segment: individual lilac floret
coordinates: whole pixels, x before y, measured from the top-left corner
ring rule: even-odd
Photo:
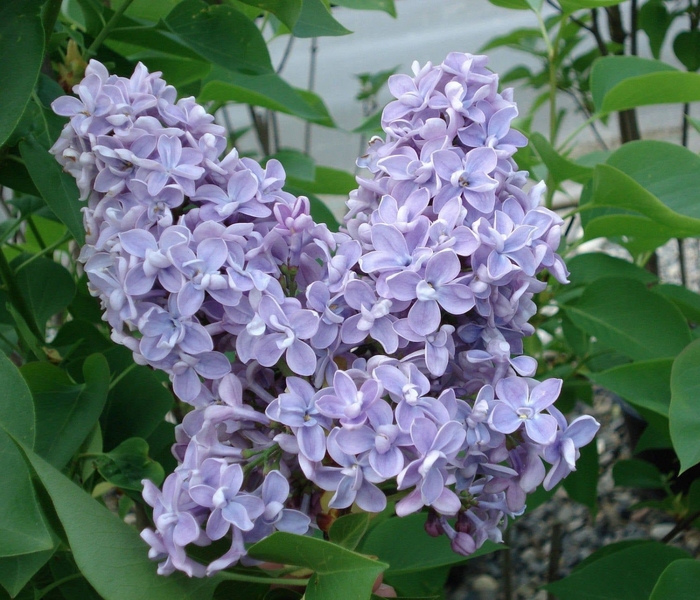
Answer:
[[[558,396],[562,385],[562,380],[550,379],[542,383],[514,377],[501,379],[496,386],[496,394],[499,401],[495,405],[491,414],[489,422],[492,428],[499,432],[507,434],[512,433],[518,429],[524,424],[527,434],[532,441],[546,445],[552,443],[556,435],[557,423],[556,419],[550,415],[541,412],[551,406]]]

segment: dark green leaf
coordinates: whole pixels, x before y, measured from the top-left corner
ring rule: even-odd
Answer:
[[[685,551],[656,542],[651,542],[632,546],[603,557],[573,573],[565,579],[543,586],[549,591],[560,598],[568,600],[638,600],[649,597],[658,577],[669,564],[676,560],[689,557]]]
[[[200,0],[186,0],[176,5],[164,21],[172,32],[178,35],[181,40],[200,55],[213,63],[231,71],[255,74],[270,73],[273,69],[265,42],[258,28],[244,15],[229,5],[208,5]]]
[[[588,375],[594,382],[622,397],[634,406],[642,407],[667,417],[671,398],[670,381],[673,358],[643,360],[623,365],[601,372],[592,373]]]
[[[248,551],[251,556],[260,560],[295,565],[313,570],[315,574],[306,589],[305,598],[309,600],[323,600],[337,597],[338,591],[342,590],[343,600],[366,600],[378,575],[386,569],[388,565],[348,550],[335,544],[318,539],[282,532],[277,532],[252,546]]]
[[[40,331],[44,332],[47,321],[54,315],[62,311],[69,305],[76,293],[76,287],[72,277],[64,267],[57,263],[41,256],[16,272],[16,282],[28,307],[31,312]],[[15,268],[28,258],[23,255],[12,263]]]
[[[0,388],[0,427],[27,446],[33,447],[35,439],[35,416],[32,395],[18,368],[4,355],[0,353],[0,380],[2,384]]]
[[[527,10],[530,8],[526,1],[527,0],[489,0],[490,3],[496,6],[504,8],[520,10]]]
[[[577,255],[567,261],[567,266],[571,272],[569,278],[572,286],[589,284],[599,279],[607,277],[620,277],[638,280],[646,284],[657,281],[657,277],[650,272],[628,261],[598,252],[592,252]]]
[[[589,336],[582,330],[574,325],[566,315],[566,313],[562,313],[561,324],[564,337],[571,348],[578,357],[584,357],[587,355],[589,348]]]
[[[671,375],[671,402],[669,411],[670,431],[674,448],[680,460],[682,472],[700,462],[700,444],[698,440],[698,431],[700,431],[700,340],[696,340],[677,356],[673,364]]]
[[[601,8],[620,4],[625,0],[561,0],[561,7],[566,14],[570,14],[578,10]]]
[[[147,558],[147,548],[136,530],[122,521],[40,457],[25,449],[25,454],[51,499],[57,514],[63,526],[75,560],[82,574],[105,600],[211,600],[215,586],[220,582],[217,578],[199,579],[189,579],[184,573],[163,577],[156,574],[155,564]]]
[[[315,173],[313,181],[301,181],[293,174],[287,173],[287,182],[294,187],[302,187],[310,193],[347,196],[349,192],[357,188],[357,183],[354,176],[348,172],[317,165],[315,167]]]
[[[648,253],[663,245],[670,239],[678,235],[677,230],[666,226],[648,217],[638,214],[612,214],[592,218],[584,227],[584,240],[592,240],[598,238],[608,238],[624,247],[635,257]]]
[[[671,284],[661,284],[650,288],[656,293],[658,293],[670,300],[677,306],[689,321],[696,324],[700,324],[700,294],[694,292],[683,286]]]
[[[102,355],[96,354],[87,359],[83,366],[84,384],[77,385],[69,379],[66,372],[49,363],[29,363],[22,368],[22,372],[33,394],[36,408],[37,436],[35,451],[58,469],[62,469],[82,444],[98,420],[107,397],[109,378],[109,368],[106,361]]]
[[[334,19],[329,10],[322,0],[303,0],[302,8],[292,31],[294,36],[300,38],[307,38],[327,36],[339,36],[351,33],[351,31],[342,26],[339,22]]]
[[[655,465],[643,460],[635,459],[627,459],[616,462],[613,467],[613,476],[616,486],[629,487],[643,489],[664,489],[664,476]]]
[[[668,565],[662,573],[653,589],[649,600],[667,600],[671,598],[674,600],[696,600],[700,586],[700,562],[690,559],[681,559],[675,561]]]
[[[623,83],[627,80],[631,81],[633,87],[635,82],[650,74],[661,72],[679,72],[671,66],[663,62],[641,58],[634,56],[607,56],[597,60],[594,64],[591,73],[591,91],[596,109],[600,111],[604,110],[604,103],[607,95],[611,93],[616,86],[623,85],[625,90],[630,86],[629,82]]]
[[[39,192],[34,184],[24,163],[18,156],[12,154],[0,161],[0,184],[14,190],[27,194],[39,196]]]
[[[377,556],[390,565],[387,575],[395,576],[463,562],[468,559],[455,553],[451,548],[449,539],[445,536],[435,537],[428,536],[424,529],[426,514],[420,513],[401,518],[397,517],[390,518],[371,530],[361,545],[360,550],[365,553]],[[505,548],[488,541],[477,551],[470,558]]]
[[[579,457],[576,462],[576,471],[568,475],[564,480],[563,485],[570,498],[586,506],[594,517],[597,513],[598,508],[597,489],[599,470],[599,463],[596,442],[592,442],[581,448]]]
[[[530,137],[530,141],[545,164],[553,178],[558,182],[569,180],[582,183],[588,180],[592,177],[593,172],[592,168],[582,166],[559,154],[552,146],[544,136],[538,133],[533,133]]]
[[[105,449],[109,450],[117,446],[122,440],[132,437],[147,438],[156,428],[173,405],[174,400],[172,394],[163,384],[162,376],[157,376],[155,372],[144,366],[134,366],[109,392],[107,404],[101,417],[103,428]],[[114,352],[127,356],[127,360],[132,363],[131,353],[120,348],[116,348],[106,353],[109,361]],[[120,372],[116,369],[111,368],[112,372]]]
[[[351,131],[354,133],[367,134],[381,134],[382,132],[381,120],[382,114],[382,110],[368,117],[361,125]]]
[[[143,488],[142,479],[149,479],[157,485],[161,484],[164,478],[163,468],[149,457],[149,448],[147,442],[140,438],[131,438],[124,441],[110,452],[96,459],[98,469],[101,475],[110,483],[119,488],[141,492]]]
[[[333,522],[329,531],[329,535],[330,541],[350,550],[354,550],[368,529],[370,518],[370,513],[355,513],[343,516]]]
[[[40,3],[36,0],[4,0],[0,5],[0,53],[3,63],[0,72],[0,105],[3,109],[0,113],[0,148],[4,144],[18,123],[27,105],[38,78],[43,58],[45,37],[40,14]]]
[[[650,291],[638,280],[619,278],[603,278],[589,284],[577,302],[563,307],[574,324],[596,338],[599,342],[635,360],[674,357],[691,341],[690,331],[681,313],[673,304]]]
[[[29,471],[22,455],[13,441],[4,428],[0,427],[0,463],[3,469],[2,485],[0,489],[0,557],[23,555],[49,550],[53,547],[53,542],[34,493]]]
[[[650,48],[655,59],[659,59],[665,37],[670,25],[673,21],[674,17],[667,10],[662,0],[652,0],[647,2],[639,9],[638,16],[638,27],[644,31],[649,39]]]
[[[55,552],[55,547],[50,549],[23,555],[0,558],[0,585],[6,589],[10,596],[14,598],[37,572],[42,568]],[[54,539],[54,546],[58,546],[59,539]]]
[[[604,558],[622,550],[648,543],[654,543],[654,541],[649,539],[630,539],[611,543],[602,547],[591,554],[573,568],[574,573],[575,572],[580,570],[603,558]]]
[[[385,12],[394,17],[398,16],[397,15],[394,3],[394,0],[333,0],[333,4],[336,5],[359,10],[376,10]]]
[[[200,60],[192,60],[176,57],[152,57],[148,59],[149,69],[163,72],[163,77],[169,84],[179,88],[192,83],[203,79],[208,76],[211,70],[211,64]]]
[[[20,143],[20,152],[34,184],[56,216],[63,222],[80,245],[84,245],[85,239],[79,194],[74,178],[64,171],[58,163],[32,135]]]
[[[106,351],[114,345],[93,323],[79,319],[73,319],[63,325],[54,339],[50,346],[59,352],[63,360],[62,365],[76,381],[82,382],[82,366],[85,359],[92,354]]]
[[[244,3],[272,13],[291,31],[293,28],[301,12],[302,4],[302,0],[239,0]]]
[[[673,45],[673,49],[674,53],[680,62],[685,66],[688,71],[698,71],[700,68],[700,31],[695,30],[685,31],[679,33],[674,40]]]
[[[283,149],[266,159],[277,159],[283,166],[288,177],[292,177],[303,182],[305,184],[315,181],[315,162],[312,158],[300,151],[292,149]]]

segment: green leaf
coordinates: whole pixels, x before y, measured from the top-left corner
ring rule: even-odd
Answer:
[[[630,539],[618,542],[614,542],[606,545],[600,548],[588,556],[573,568],[573,572],[578,571],[601,559],[623,550],[644,544],[650,543],[654,543],[654,541],[650,539]]]
[[[119,488],[141,492],[143,488],[141,481],[145,479],[149,479],[159,486],[164,478],[163,468],[149,457],[149,445],[143,438],[131,438],[124,441],[110,452],[96,459],[98,470],[105,480]]]
[[[615,167],[608,165],[599,165],[595,168],[593,191],[592,206],[609,206],[638,212],[653,220],[675,231],[678,237],[690,237],[700,233],[700,218],[682,214],[674,209],[687,211],[692,214],[698,214],[697,210],[678,195],[665,197],[666,202],[672,202],[673,206],[668,206],[652,193],[644,188],[631,177]],[[679,186],[684,182],[679,182]]]
[[[147,367],[135,366],[110,390],[107,403],[100,419],[103,427],[105,449],[115,448],[122,440],[133,437],[147,438],[156,428],[173,405],[174,400],[170,391],[162,384],[163,380]],[[121,347],[106,353],[108,358],[116,351],[123,355]],[[131,352],[126,350],[127,360],[132,364]],[[112,372],[118,373],[118,369],[111,368]]]
[[[671,439],[675,450],[681,462],[681,473],[700,462],[700,442],[698,436],[700,429],[700,340],[696,340],[677,356],[673,364],[671,375],[671,401],[669,413]]]
[[[637,600],[648,598],[659,576],[669,564],[678,559],[688,558],[688,552],[657,542],[649,542],[622,549],[599,559],[576,571],[564,579],[544,586],[545,589],[560,598],[568,600]]]
[[[663,245],[670,239],[677,235],[677,231],[641,214],[610,214],[592,218],[584,227],[584,240],[592,240],[598,238],[608,238],[626,248],[632,256],[636,257],[652,251]]]
[[[35,435],[35,416],[32,395],[25,381],[17,368],[4,354],[0,354],[0,380],[2,384],[0,388],[0,427],[24,444],[30,447],[34,447]]]
[[[579,254],[567,260],[567,266],[570,271],[570,284],[573,286],[589,284],[601,278],[612,277],[635,279],[646,284],[655,282],[658,278],[650,272],[626,260],[598,252]]]
[[[333,522],[329,531],[329,537],[330,541],[343,547],[349,550],[355,549],[366,532],[371,518],[369,513],[354,513],[340,517]]]
[[[302,187],[310,193],[347,196],[349,192],[357,188],[357,183],[354,176],[348,172],[324,166],[315,165],[315,173],[312,181],[301,181],[293,174],[287,173],[287,182],[294,187]]]
[[[386,12],[393,17],[397,17],[394,0],[333,0],[334,5],[342,6],[347,8],[359,10],[374,10]]]
[[[239,0],[244,3],[272,13],[291,31],[293,28],[301,12],[302,4],[302,0]]]
[[[62,469],[80,447],[98,420],[107,398],[110,371],[107,362],[102,355],[97,354],[88,358],[83,364],[84,384],[77,385],[70,380],[65,372],[50,363],[29,363],[22,368],[22,372],[33,394],[36,408],[37,436],[35,451],[58,469]]]
[[[634,360],[674,357],[691,341],[690,331],[681,313],[673,304],[650,291],[638,280],[620,278],[602,278],[590,284],[576,303],[562,306],[574,324],[596,338],[602,344],[625,355]]]
[[[327,36],[340,36],[348,34],[352,32],[343,26],[332,16],[330,11],[322,0],[303,0],[302,9],[292,31],[294,36],[300,38],[309,38]]]
[[[659,59],[665,37],[668,30],[675,17],[669,13],[662,0],[652,0],[647,2],[639,9],[638,16],[638,26],[646,33],[649,40],[650,48],[655,59]]]
[[[0,489],[0,557],[30,554],[51,549],[53,545],[53,541],[45,522],[37,501],[32,484],[29,471],[22,455],[6,430],[0,426],[0,463],[3,469],[2,485]]]
[[[565,14],[570,14],[578,10],[601,8],[620,4],[625,0],[561,0],[560,3]]]
[[[625,110],[637,107],[650,105],[676,103],[688,103],[700,100],[700,77],[697,73],[675,71],[671,72],[656,72],[626,79],[617,85],[607,93],[600,108],[601,112],[606,113]]]
[[[657,581],[648,600],[667,600],[672,597],[675,600],[695,600],[698,595],[698,590],[700,587],[700,563],[692,559],[681,559],[673,562],[666,567]]]
[[[670,384],[671,371],[673,363],[673,358],[640,361],[618,366],[608,370],[600,372],[589,373],[588,377],[601,386],[622,397],[634,406],[645,408],[668,418],[671,395]]]
[[[76,287],[71,275],[62,265],[43,257],[39,257],[16,272],[15,276],[17,285],[41,332],[45,331],[47,321],[54,315],[64,310],[74,298],[76,291]],[[12,266],[16,268],[27,258],[26,254],[14,260]]]
[[[616,486],[629,487],[643,489],[664,489],[664,477],[655,465],[643,460],[635,459],[629,459],[627,460],[619,460],[613,466],[613,477]]]
[[[231,71],[254,74],[271,73],[273,70],[266,44],[259,30],[252,21],[229,5],[208,5],[200,0],[185,0],[177,5],[164,20],[168,28],[193,50],[211,62]]]
[[[214,590],[219,581],[216,577],[204,579],[191,579],[180,573],[165,577],[157,575],[155,564],[147,558],[147,548],[136,530],[122,521],[39,456],[23,448],[25,454],[50,497],[57,514],[63,526],[76,563],[87,580],[105,600],[210,600]]]
[[[568,180],[583,183],[592,177],[593,172],[592,168],[579,165],[558,153],[544,136],[538,133],[533,133],[530,137],[530,141],[533,145],[552,176],[558,182],[562,182]]]
[[[496,6],[504,8],[520,10],[527,10],[531,8],[525,0],[489,0],[490,3]]]
[[[6,589],[10,596],[14,598],[37,572],[42,568],[53,555],[59,542],[58,537],[54,541],[54,547],[50,549],[23,555],[0,558],[0,585]]]
[[[197,101],[204,103],[211,101],[222,102],[234,102],[262,107],[292,115],[312,122],[327,123],[327,117],[305,101],[298,92],[280,77],[274,73],[258,75],[250,75],[214,69],[202,89]]]
[[[625,80],[631,81],[634,89],[634,83],[647,75],[659,72],[679,72],[665,62],[640,58],[635,56],[606,56],[595,61],[591,70],[590,83],[593,101],[597,111],[602,111],[607,95],[620,85],[624,85],[626,90],[630,85]]]
[[[20,143],[20,152],[34,184],[53,212],[67,227],[79,245],[85,244],[85,236],[78,190],[74,178],[63,170],[60,165],[33,136],[31,135]]]
[[[563,485],[570,498],[586,506],[590,511],[594,518],[597,513],[598,508],[597,489],[599,470],[599,464],[597,447],[594,441],[581,448],[579,457],[576,462],[576,470],[567,476],[563,481]]]
[[[654,292],[659,294],[672,301],[681,311],[689,321],[696,324],[700,324],[700,294],[696,293],[681,285],[667,284],[661,284],[651,288]]]
[[[125,14],[137,19],[144,19],[152,21],[157,21],[169,12],[169,11],[182,0],[136,0],[131,3]],[[122,4],[124,0],[120,0],[117,2],[112,2],[112,5],[115,9]]]
[[[22,117],[38,78],[43,58],[45,37],[40,14],[41,2],[34,0],[4,0],[0,5],[0,53],[3,63],[0,73],[0,105],[3,109],[0,113],[0,148],[5,143]]]
[[[468,559],[502,549],[504,545],[498,545],[488,541],[478,550],[468,558],[457,554],[451,549],[450,542],[446,536],[434,537],[428,536],[424,529],[426,513],[420,513],[401,517],[391,517],[372,529],[363,542],[360,548],[361,552],[377,556],[390,565],[386,575],[396,576],[463,562]]]
[[[298,180],[301,180],[304,184],[315,181],[315,162],[312,158],[300,151],[292,149],[283,149],[270,156],[265,160],[276,159],[281,163],[288,177],[291,176]]]
[[[696,72],[700,67],[700,31],[695,30],[685,31],[679,33],[674,40],[673,45],[673,49],[674,53],[680,62],[685,66],[688,71]]]
[[[364,122],[351,131],[354,133],[367,134],[382,134],[382,128],[381,121],[382,115],[382,111],[378,111],[363,121]]]
[[[388,565],[331,543],[318,539],[282,532],[277,532],[254,545],[249,550],[249,555],[260,560],[300,566],[313,570],[315,574],[307,587],[305,595],[306,600],[324,600],[336,597],[341,589],[343,600],[366,600],[369,596],[376,578],[386,569]]]

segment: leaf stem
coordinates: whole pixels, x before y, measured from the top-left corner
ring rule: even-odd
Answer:
[[[35,592],[34,600],[39,600],[42,598],[52,590],[62,585],[67,582],[83,577],[83,573],[77,572],[79,573],[74,573],[56,581],[37,592]]]
[[[28,259],[22,263],[15,269],[15,273],[19,272],[22,269],[40,257],[47,254],[51,252],[62,245],[66,242],[71,239],[71,234],[67,231],[60,239],[48,246],[43,246],[43,249],[39,252],[33,255]]]
[[[304,586],[309,584],[310,579],[280,578],[261,577],[222,571],[217,574],[226,579],[237,581],[268,584],[273,585]]]
[[[132,363],[112,380],[109,385],[108,391],[110,391],[127,375],[138,365],[136,363]]]
[[[62,4],[62,0],[50,0],[43,6],[41,17],[45,35],[45,53],[49,44]]]
[[[86,51],[86,58],[89,58],[95,55],[100,46],[116,26],[118,22],[134,0],[124,0],[122,3]]]

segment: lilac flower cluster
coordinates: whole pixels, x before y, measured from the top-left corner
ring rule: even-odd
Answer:
[[[77,180],[83,198],[87,240],[81,255],[93,294],[100,297],[114,340],[133,350],[135,361],[169,373],[176,397],[193,406],[177,429],[173,451],[180,464],[160,489],[145,481],[144,498],[153,508],[154,528],[141,533],[164,575],[178,569],[196,577],[214,573],[246,558],[246,546],[279,530],[303,534],[316,525],[324,505],[341,512],[355,505],[370,513],[384,510],[388,493],[400,492],[395,512],[401,516],[428,508],[427,532],[448,535],[456,552],[469,555],[487,539],[499,541],[508,518],[523,512],[527,494],[543,483],[548,490],[574,469],[580,447],[591,440],[599,426],[591,416],[580,417],[570,424],[553,405],[562,381],[536,381],[536,360],[523,355],[522,337],[534,333],[529,321],[536,309],[531,297],[546,286],[535,276],[545,268],[563,283],[567,271],[557,252],[562,221],[539,204],[543,185],[524,191],[526,172],[518,171],[512,156],[527,140],[509,126],[517,112],[510,89],[499,93],[497,76],[486,69],[486,57],[453,53],[439,66],[414,67],[414,77],[395,75],[388,82],[395,100],[385,108],[382,123],[387,139],[374,138],[358,163],[371,173],[350,196],[344,230],[337,234],[310,218],[308,199],[283,192],[285,172],[274,159],[264,167],[234,151],[223,156],[226,132],[191,98],[176,99],[176,90],[140,65],[129,79],[114,76],[93,60],[74,96],[57,99],[53,110],[71,119],[51,152]],[[226,537],[230,549],[207,566],[187,556],[187,545],[203,546]]]

